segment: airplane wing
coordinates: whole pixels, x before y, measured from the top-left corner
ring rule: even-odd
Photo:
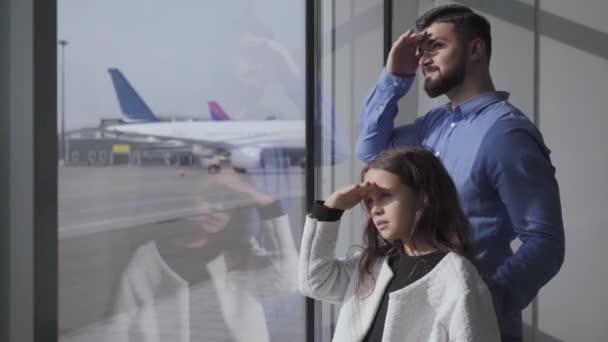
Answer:
[[[291,147],[304,146],[304,121],[300,120],[278,121],[214,121],[180,122],[166,122],[117,125],[108,127],[107,130],[124,134],[184,141],[228,149],[245,146],[258,146],[262,145],[273,146],[287,146]]]

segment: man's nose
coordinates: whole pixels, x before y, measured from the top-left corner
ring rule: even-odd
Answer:
[[[419,65],[422,66],[430,64],[432,61],[432,57],[430,54],[426,53],[423,52],[419,60]]]

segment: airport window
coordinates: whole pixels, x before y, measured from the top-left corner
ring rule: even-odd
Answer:
[[[353,155],[362,103],[377,80],[392,39],[410,28],[420,13],[448,1],[334,0],[297,1],[215,0],[172,3],[110,0],[0,0],[0,84],[0,137],[2,149],[0,167],[0,341],[18,342],[51,341],[332,341],[339,307],[302,298],[296,291],[294,269],[305,206],[358,179],[362,164]],[[492,26],[493,49],[491,71],[498,89],[510,91],[509,100],[538,126],[548,147],[559,187],[567,251],[559,272],[523,312],[524,341],[602,341],[608,333],[597,317],[608,303],[601,287],[603,258],[598,254],[606,240],[604,206],[607,192],[606,163],[600,138],[607,123],[602,101],[606,86],[607,37],[604,16],[608,2],[597,1],[581,6],[562,1],[475,2],[475,10],[487,16]],[[445,97],[429,98],[424,90],[424,78],[419,75],[399,104],[395,125],[402,125],[446,101]],[[356,209],[342,215],[342,228],[335,253],[341,257],[361,241],[361,213]],[[394,17],[392,31],[382,30],[383,13]],[[252,121],[263,122],[263,132],[255,131]],[[270,133],[280,131],[281,137],[267,141]],[[302,132],[310,144],[304,150]],[[575,285],[579,295],[570,295]]]
[[[58,197],[59,341],[305,341],[305,299],[297,291],[297,254],[305,209],[304,80],[304,1],[212,1],[179,3],[138,1],[58,0],[58,134],[59,140]]]
[[[384,29],[383,22],[384,6],[387,1],[373,0],[371,1],[318,1],[317,16],[318,33],[316,51],[317,55],[315,93],[315,120],[317,139],[320,143],[316,145],[314,153],[317,160],[314,176],[314,196],[316,200],[323,200],[333,192],[349,184],[359,182],[360,170],[364,164],[353,154],[359,126],[359,114],[362,102],[382,67],[384,44],[383,39]],[[362,244],[364,214],[358,206],[345,212],[341,219],[339,237],[336,247],[336,257],[343,258]],[[314,331],[315,341],[331,341],[336,325],[340,306],[319,301],[315,303]]]

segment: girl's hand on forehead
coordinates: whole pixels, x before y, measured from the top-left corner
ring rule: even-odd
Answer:
[[[347,186],[340,189],[336,191],[325,200],[324,204],[326,207],[344,210],[350,209],[364,199],[367,194],[374,190],[377,186],[369,182],[362,182],[364,183],[352,184]]]

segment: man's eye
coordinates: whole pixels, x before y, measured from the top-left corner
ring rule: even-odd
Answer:
[[[442,48],[443,44],[439,42],[429,42],[420,47],[421,51],[427,53],[431,53],[437,50],[438,49]]]

